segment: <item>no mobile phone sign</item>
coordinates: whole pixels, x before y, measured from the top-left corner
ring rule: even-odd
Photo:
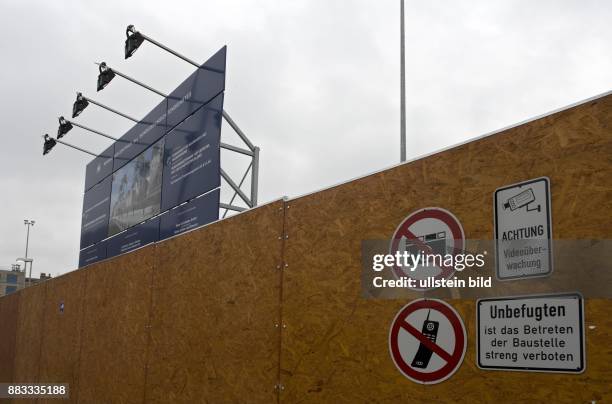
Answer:
[[[441,382],[449,378],[460,366],[463,360],[467,345],[467,337],[464,324],[458,313],[449,305],[441,300],[433,299],[418,299],[403,307],[398,313],[392,323],[389,336],[389,347],[392,360],[400,372],[409,379],[417,383],[428,384],[433,384]]]

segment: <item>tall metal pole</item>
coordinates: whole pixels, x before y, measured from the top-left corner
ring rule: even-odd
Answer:
[[[400,65],[401,74],[400,83],[401,88],[400,91],[400,126],[401,124],[400,133],[400,162],[406,162],[406,116],[405,93],[405,37],[404,14],[404,0],[401,0],[400,21],[400,59],[401,57]]]
[[[29,239],[30,221],[26,220],[25,223],[27,227],[26,247],[25,250],[25,258],[28,258],[28,251]]]
[[[29,234],[30,226],[35,224],[35,221],[26,219],[24,223],[27,227],[26,245],[25,252],[25,256],[24,265],[27,267],[24,267],[24,275],[27,268],[28,256],[29,238]],[[30,262],[30,275],[29,277],[30,281],[30,285],[32,281],[32,266],[33,262],[31,260]]]

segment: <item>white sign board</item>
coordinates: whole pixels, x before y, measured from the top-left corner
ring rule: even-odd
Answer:
[[[579,293],[479,299],[477,303],[477,366],[485,370],[506,370],[575,373],[582,373],[585,368],[585,353],[583,299]]]
[[[552,243],[550,183],[548,177],[543,177],[496,189],[494,196],[496,253],[496,272],[498,280],[504,280],[543,276],[549,275],[552,271]]]

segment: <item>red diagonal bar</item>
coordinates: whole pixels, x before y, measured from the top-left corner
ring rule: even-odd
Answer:
[[[420,342],[447,362],[449,362],[452,360],[452,356],[436,344],[428,339],[420,332],[409,323],[403,319],[400,326],[404,329],[420,341]]]

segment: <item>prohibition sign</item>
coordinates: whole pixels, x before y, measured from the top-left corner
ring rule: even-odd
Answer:
[[[436,253],[431,246],[433,241],[445,243],[445,251],[440,255],[444,256],[448,252],[454,255],[463,251],[465,240],[464,231],[459,221],[450,211],[437,207],[429,207],[414,212],[404,219],[396,229],[391,240],[390,253],[394,254],[402,249],[403,242],[412,244],[425,254]],[[441,265],[438,273],[425,275],[424,272],[430,271],[433,267],[420,267],[419,269],[424,276],[436,279],[446,279],[453,275],[455,271],[454,266]],[[393,272],[398,278],[410,275],[400,266],[395,266]],[[421,288],[411,288],[417,290],[426,290]]]
[[[467,339],[465,327],[462,320],[454,308],[441,300],[433,299],[419,299],[411,302],[402,308],[395,317],[390,328],[389,341],[389,348],[392,360],[400,372],[409,379],[417,383],[428,384],[435,384],[450,378],[457,370],[463,361],[467,345]],[[429,358],[422,362],[416,361],[423,352],[429,352]],[[434,336],[426,330],[434,330]]]

